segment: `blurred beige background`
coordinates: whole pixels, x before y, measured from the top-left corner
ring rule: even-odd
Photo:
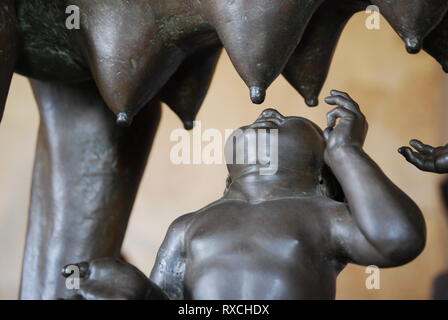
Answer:
[[[382,21],[381,30],[369,31],[364,26],[365,14],[358,14],[350,23],[339,45],[330,74],[320,99],[332,88],[348,91],[360,104],[371,124],[366,149],[393,181],[408,193],[421,207],[426,218],[428,229],[428,242],[424,253],[413,262],[403,267],[381,271],[381,290],[368,290],[365,286],[365,268],[350,266],[343,271],[338,281],[338,299],[429,299],[432,281],[436,274],[448,267],[448,232],[439,195],[440,176],[421,172],[405,162],[395,150],[414,136],[434,145],[444,144],[448,139],[444,121],[448,116],[443,100],[448,82],[439,65],[425,53],[414,56],[408,55],[397,35]],[[174,143],[169,141],[170,132],[182,125],[168,108],[164,107],[162,122],[134,209],[124,247],[124,252],[128,259],[146,273],[150,271],[158,248],[171,221],[181,214],[196,210],[219,197],[223,192],[226,173],[224,165],[172,165],[169,158],[169,152]],[[4,118],[0,130],[0,299],[16,299],[20,278],[21,260],[24,243],[35,140],[38,123],[38,114],[27,79],[16,75],[13,82]],[[250,103],[247,89],[234,70],[226,54],[221,59],[211,89],[197,120],[202,120],[202,128],[232,129],[253,121],[265,107],[277,107],[283,114],[305,116],[324,127],[326,112],[330,109],[325,104],[313,109],[306,108],[300,96],[281,77],[274,83],[263,106],[255,106]]]

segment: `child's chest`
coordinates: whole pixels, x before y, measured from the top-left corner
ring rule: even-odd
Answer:
[[[224,255],[242,253],[246,254],[277,255],[284,257],[296,257],[304,254],[308,256],[322,250],[326,250],[330,245],[329,234],[326,221],[316,206],[306,203],[291,201],[278,201],[259,204],[229,206],[228,208],[207,212],[197,219],[190,227],[187,234],[187,246],[191,254],[200,255],[211,253]]]

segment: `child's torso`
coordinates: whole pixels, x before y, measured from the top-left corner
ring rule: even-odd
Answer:
[[[196,215],[189,226],[186,236],[187,261],[185,281],[187,289],[186,295],[190,295],[194,299],[311,299],[315,297],[326,297],[333,300],[335,293],[335,279],[342,266],[332,257],[331,220],[331,206],[321,197],[308,197],[310,198],[284,199],[253,204],[241,201],[223,201]]]

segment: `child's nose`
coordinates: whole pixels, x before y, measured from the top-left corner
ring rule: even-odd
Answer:
[[[271,118],[271,117],[274,118],[284,119],[283,115],[282,115],[276,110],[271,108],[267,108],[269,109],[265,109],[261,114],[260,117]]]

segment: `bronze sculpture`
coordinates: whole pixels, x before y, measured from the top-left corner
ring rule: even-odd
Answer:
[[[357,104],[345,93],[334,90],[325,102],[338,106],[328,113],[328,128],[323,132],[309,120],[298,117],[285,117],[273,109],[266,109],[253,124],[244,127],[228,140],[225,153],[250,154],[250,143],[241,138],[258,129],[278,130],[278,170],[273,175],[260,175],[260,168],[267,166],[259,158],[252,164],[227,164],[231,182],[222,198],[195,212],[180,217],[173,222],[160,249],[149,281],[134,267],[107,258],[79,264],[82,269],[80,288],[73,298],[84,299],[158,299],[163,298],[178,299],[209,300],[334,299],[337,274],[349,263],[387,267],[399,266],[413,260],[423,249],[425,242],[425,224],[418,206],[389,180],[362,148],[367,132],[367,123]],[[339,202],[329,197],[333,179],[340,183],[347,202]],[[63,269],[63,276],[70,277],[69,269]],[[326,165],[334,175],[325,173]]]
[[[444,270],[435,278],[433,282],[432,295],[432,300],[448,300],[448,270]],[[445,211],[445,215],[448,216],[447,212],[448,206],[448,181],[446,178],[441,185],[441,194],[443,201]]]
[[[424,44],[424,49],[438,61],[442,66],[444,71],[448,74],[448,45],[446,40],[448,37],[448,15],[446,15],[442,21],[428,36]]]
[[[392,1],[386,0],[371,0],[372,4],[377,5],[380,9],[382,14],[406,44],[406,48],[409,53],[417,53],[421,50],[424,41],[428,35],[434,28],[440,24],[448,9],[448,3],[443,0],[396,0]]]
[[[303,96],[309,105],[316,105],[318,96],[326,77],[337,41],[345,24],[352,14],[373,3],[380,7],[396,30],[410,30],[411,34],[401,35],[406,39],[422,39],[429,33],[423,47],[446,67],[445,32],[446,9],[440,0],[394,1],[395,10],[389,10],[390,1],[342,0],[281,0],[277,1],[259,0],[187,0],[129,1],[117,0],[99,1],[77,0],[2,0],[0,7],[0,115],[3,110],[13,70],[30,78],[39,105],[41,120],[36,157],[27,243],[23,267],[21,298],[56,298],[63,289],[63,283],[54,274],[61,266],[72,261],[118,255],[135,195],[159,119],[159,101],[166,102],[181,119],[185,128],[190,128],[205,96],[222,46],[227,50],[238,72],[249,87],[252,101],[260,104],[271,82],[282,73]],[[66,7],[75,4],[82,12],[80,29],[69,30],[66,26]],[[109,241],[99,241],[93,246],[86,246],[99,235],[108,235]],[[115,121],[124,126],[129,125],[135,116],[135,124],[126,129],[115,127]],[[406,19],[397,19],[391,13],[399,10]],[[407,46],[414,52],[420,48],[419,42]],[[73,225],[83,228],[83,238],[78,238],[79,231]],[[116,117],[107,113],[106,106],[112,110]],[[445,19],[436,27],[444,14]]]
[[[327,1],[320,7],[312,18],[299,44],[286,65],[283,74],[290,84],[304,97],[305,101],[308,106],[314,106],[318,105],[318,97],[327,77],[331,62],[334,53],[339,39],[345,26],[351,17],[357,12],[363,10],[369,5],[368,2],[361,0],[353,0],[351,1]]]
[[[398,152],[404,156],[406,160],[414,165],[421,170],[429,172],[440,173],[448,173],[448,146],[437,147],[433,147],[429,145],[425,144],[418,140],[410,140],[410,144],[415,150],[415,151],[410,148],[406,146],[399,148]]]

